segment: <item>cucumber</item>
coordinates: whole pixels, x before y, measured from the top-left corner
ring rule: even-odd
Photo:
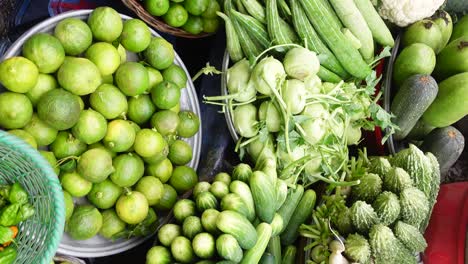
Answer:
[[[248,250],[244,252],[244,257],[240,263],[243,264],[248,264],[259,263],[260,260],[268,245],[269,241],[271,237],[272,229],[270,225],[266,223],[262,223],[257,226],[256,230],[256,234],[258,234],[258,238],[254,246]]]
[[[272,234],[272,238],[271,236],[266,252],[271,254],[274,258],[274,261],[271,263],[277,264],[281,264],[281,254],[282,256],[281,249],[281,244],[280,237],[278,236],[273,236]]]
[[[312,212],[315,205],[316,198],[316,194],[314,190],[308,189],[304,194],[293,214],[283,233],[282,233],[280,237],[283,245],[289,245],[293,244],[296,239],[298,235],[298,230],[300,225],[304,223],[310,217]]]
[[[450,126],[443,128],[439,128],[434,130],[426,136],[422,145],[421,148],[424,152],[430,152],[436,157],[439,164],[440,169],[441,173],[446,173],[450,168],[458,159],[463,151],[465,143],[465,140],[462,134],[455,127]]]
[[[280,179],[277,179],[276,184],[276,202],[275,211],[277,211],[283,204],[286,200],[288,192],[288,187],[285,181]]]
[[[277,213],[275,213],[275,215],[270,225],[271,225],[272,229],[272,236],[276,236],[280,234],[282,231],[285,225],[282,216]]]
[[[269,223],[272,221],[276,210],[275,203],[276,205],[276,198],[275,185],[271,184],[269,177],[264,173],[260,171],[255,171],[250,178],[250,186],[255,205],[255,210],[259,218],[263,221]]]
[[[255,211],[255,207],[254,202],[251,191],[248,185],[242,181],[236,180],[230,184],[229,188],[231,192],[236,194],[240,196],[246,206],[247,214],[247,219],[252,222],[255,218],[256,216]]]
[[[235,263],[237,263],[241,261],[243,257],[243,252],[236,239],[236,238],[229,234],[222,234],[217,238],[216,243],[216,247],[218,255],[223,258],[227,260],[232,261]]]
[[[434,69],[436,61],[436,57],[433,49],[426,45],[421,43],[415,43],[403,49],[396,59],[394,66],[393,74],[393,78],[397,87],[400,87],[403,82],[408,78],[413,75],[418,74],[426,74],[430,75]]]
[[[453,76],[443,81],[439,85],[439,92],[435,100],[423,115],[423,120],[428,124],[439,128],[448,126],[456,122],[468,114],[468,72],[464,72]]]
[[[333,72],[321,65],[317,74],[317,75],[321,80],[325,82],[338,83],[343,80],[342,79],[342,78]]]
[[[426,135],[428,135],[431,131],[435,129],[436,128],[432,126],[425,123],[421,117],[410,132],[407,137],[409,139],[422,141]]]
[[[459,38],[463,36],[468,36],[468,16],[466,15],[462,17],[454,26],[450,42]]]
[[[453,28],[453,23],[450,14],[443,10],[438,10],[431,18],[437,25],[438,26],[442,36],[442,48],[446,46],[449,41],[452,34]]]
[[[221,210],[230,210],[235,211],[241,214],[247,218],[247,220],[249,216],[249,212],[247,207],[242,198],[237,194],[233,193],[229,193],[223,197],[220,204]]]
[[[261,258],[258,264],[275,264],[276,262],[275,256],[273,254],[269,253],[264,253]]]
[[[422,75],[418,74],[412,76],[405,80],[392,101],[391,111],[395,116],[394,123],[399,126],[400,130],[395,131],[394,138],[397,140],[402,140],[407,136],[417,122],[434,100],[436,98],[438,91],[438,87],[436,81],[429,75]]]
[[[287,246],[284,251],[286,252],[283,254],[282,262],[280,263],[285,264],[292,264],[296,263],[296,255],[297,251],[296,246],[292,245],[288,246]]]
[[[278,213],[281,217],[283,220],[283,227],[280,233],[282,233],[286,227],[290,220],[303,195],[304,191],[304,189],[302,185],[297,185],[295,189],[291,188],[288,190],[288,194],[287,198],[285,202],[280,208],[278,211]]]
[[[433,20],[424,19],[415,23],[408,27],[404,33],[402,38],[402,42],[405,47],[409,46],[415,43],[422,43],[427,45],[433,49],[436,54],[442,49],[443,41],[441,32],[438,26]]]
[[[442,80],[453,75],[464,72],[468,72],[468,36],[463,36],[449,43],[440,53],[437,57],[436,68],[435,66],[434,75],[438,80]]]
[[[216,225],[218,229],[225,233],[230,234],[235,237],[239,244],[243,249],[250,249],[256,245],[257,239],[257,233],[253,225],[242,215],[234,211],[227,210],[220,213],[217,218]]]

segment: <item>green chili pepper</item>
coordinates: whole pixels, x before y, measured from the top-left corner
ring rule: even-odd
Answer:
[[[16,247],[10,246],[8,247],[2,251],[0,251],[0,264],[9,264],[13,263],[16,258],[17,254],[17,250]]]
[[[3,244],[12,241],[13,239],[14,234],[12,229],[8,227],[0,226],[0,244]]]
[[[12,185],[9,195],[9,201],[12,203],[24,204],[25,203],[28,201],[28,194],[18,182],[17,182]]]
[[[21,206],[18,213],[16,217],[16,222],[18,223],[26,220],[29,218],[35,213],[35,209],[34,208],[31,204],[28,203]]]
[[[17,216],[19,212],[20,206],[20,204],[11,204],[2,209],[0,216],[0,225],[5,226],[9,226],[16,225],[17,223]]]
[[[0,188],[0,196],[5,199],[8,199],[9,198],[9,194],[10,192],[11,186],[7,185],[1,185]]]

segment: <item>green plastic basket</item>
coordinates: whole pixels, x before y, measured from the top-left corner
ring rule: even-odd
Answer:
[[[16,243],[18,247],[18,254],[14,264],[49,264],[53,258],[57,249],[63,233],[65,218],[65,214],[63,193],[58,179],[48,162],[44,159],[40,153],[31,147],[24,141],[4,131],[0,130],[0,184],[19,182],[28,193],[30,202],[35,208],[35,215],[19,225],[19,233],[16,239]]]

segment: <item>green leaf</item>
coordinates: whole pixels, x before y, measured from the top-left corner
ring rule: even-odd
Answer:
[[[0,244],[3,244],[12,241],[14,235],[12,230],[8,227],[2,226],[0,226]]]

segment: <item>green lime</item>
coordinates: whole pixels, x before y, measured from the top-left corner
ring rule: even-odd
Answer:
[[[26,95],[10,92],[5,92],[0,94],[0,125],[2,128],[11,129],[21,128],[25,126],[31,120],[33,112],[33,107],[30,101]]]
[[[217,18],[217,16],[216,12],[221,11],[221,8],[219,3],[215,0],[209,0],[208,6],[207,9],[200,15],[204,18]]]
[[[91,191],[92,187],[92,183],[85,179],[79,174],[76,172],[70,172],[68,173],[64,173],[60,175],[60,179],[63,189],[70,193],[73,197],[81,197],[85,196]]]
[[[168,264],[173,263],[171,254],[169,250],[165,247],[161,246],[154,246],[147,252],[146,257],[146,264]]]
[[[73,239],[78,240],[84,240],[89,239],[93,237],[98,233],[102,226],[103,219],[101,214],[98,209],[91,205],[79,205],[76,206],[72,215],[68,222],[65,230]]]
[[[94,183],[92,188],[90,192],[88,193],[87,197],[89,201],[99,209],[108,209],[114,206],[117,200],[123,192],[123,188],[118,186],[108,179],[107,179],[102,182],[98,183]]]
[[[162,82],[163,81],[163,77],[160,71],[149,66],[145,68],[148,70],[149,80],[149,89],[147,90],[148,94],[154,86]]]
[[[107,239],[111,239],[116,235],[121,232],[125,230],[126,226],[126,223],[121,220],[118,216],[114,209],[108,209],[101,212],[103,220],[103,223],[101,228],[98,234]]]
[[[140,130],[136,135],[134,146],[135,152],[142,157],[148,158],[154,156],[163,151],[165,144],[164,139],[161,134],[154,130],[145,128]]]
[[[219,19],[217,18],[203,18],[203,31],[207,33],[213,33],[217,31],[219,27],[220,23]]]
[[[162,37],[155,37],[151,40],[150,44],[144,52],[144,56],[147,62],[153,67],[159,70],[162,70],[170,66],[173,62],[175,57],[175,53],[172,45]]]
[[[163,194],[159,202],[155,207],[156,209],[161,210],[171,210],[176,202],[177,200],[177,193],[173,186],[167,184],[163,184],[164,188]]]
[[[58,132],[57,130],[49,125],[45,122],[43,121],[34,113],[30,121],[24,128],[25,131],[32,135],[37,143],[38,146],[46,146],[50,144],[56,139]]]
[[[209,5],[210,0],[185,0],[184,2],[184,6],[188,13],[193,14],[191,15],[197,16],[201,15],[204,11],[206,11]]]
[[[129,187],[134,185],[143,176],[144,172],[144,164],[141,158],[137,155],[133,153],[126,153],[118,156],[113,160],[114,172],[110,176],[111,180],[117,185],[121,187]]]
[[[7,132],[21,139],[27,143],[35,149],[37,149],[37,142],[36,142],[34,137],[29,133],[23,130],[19,129],[13,129],[15,130],[10,130]]]
[[[39,72],[37,66],[33,62],[28,59],[19,56],[9,58],[0,63],[0,83],[7,89],[13,92],[21,93],[25,93],[32,89],[36,84],[38,80],[38,76]]]
[[[166,158],[161,161],[155,164],[150,164],[146,166],[145,167],[146,174],[153,176],[159,179],[162,183],[166,183],[168,181],[172,174],[173,170],[173,166],[169,159]]]
[[[55,37],[59,39],[64,49],[66,54],[76,56],[84,52],[92,43],[93,36],[91,30],[85,22],[79,19],[75,18],[67,18],[60,21],[55,28],[54,33]]]
[[[93,183],[99,183],[105,181],[112,172],[114,171],[112,158],[108,151],[101,148],[95,148],[85,151],[81,156],[78,161],[77,170],[85,179]]]
[[[164,110],[162,111],[156,112],[151,119],[151,126],[155,128],[163,136],[175,134],[179,125],[180,121],[178,114],[172,111],[168,110]]]
[[[114,119],[125,114],[128,109],[128,105],[127,100],[124,94],[116,87],[110,84],[102,84],[97,88],[95,92],[90,95],[89,101],[92,108],[100,113],[107,119]]]
[[[118,68],[115,74],[115,81],[117,85],[124,94],[128,96],[134,96],[139,95],[143,93],[148,90],[149,86],[149,78],[147,69],[141,64],[136,62],[125,62]]]
[[[54,155],[52,151],[39,150],[40,154],[46,159],[54,171],[57,176],[58,176],[60,172],[60,168],[57,163],[57,160]]]
[[[145,196],[147,200],[149,205],[152,206],[158,204],[162,196],[164,191],[164,187],[162,182],[157,178],[152,176],[145,176],[140,179],[137,184],[135,188],[135,190],[141,193]]]
[[[154,164],[158,163],[166,158],[169,152],[169,146],[166,141],[163,142],[164,146],[162,151],[155,155],[150,157],[143,158],[144,161],[148,164]]]
[[[129,119],[140,125],[145,123],[149,121],[156,110],[156,108],[153,103],[150,96],[145,94],[132,97],[128,100],[128,110],[127,115]]]
[[[180,120],[180,122],[177,128],[177,133],[180,137],[189,138],[195,135],[199,130],[200,124],[200,120],[198,116],[194,113],[190,111],[182,111],[178,113],[178,116]]]
[[[130,120],[126,120],[134,129],[135,133],[138,133],[141,129],[141,127],[137,124],[134,122]]]
[[[105,118],[98,112],[91,109],[81,111],[80,116],[78,121],[75,125],[71,130],[74,136],[82,141],[87,144],[92,144],[98,142],[103,139],[106,134],[107,130],[107,122]]]
[[[170,6],[166,14],[164,14],[163,18],[165,22],[169,25],[173,27],[179,27],[183,26],[186,22],[188,18],[188,13],[186,9],[180,4],[175,4]]]
[[[112,86],[113,82],[113,75],[112,74],[108,75],[102,76],[102,83],[105,84],[111,84]]]
[[[58,130],[64,130],[68,129],[72,127],[78,122],[80,114],[80,106],[79,97],[69,92],[62,89],[54,89],[45,93],[39,100],[37,104],[37,111],[39,118],[47,123],[52,127]]]
[[[163,81],[163,82],[155,86],[151,91],[151,95],[153,103],[160,109],[169,109],[175,106],[180,100],[181,92],[177,85],[171,82],[167,81]]]
[[[121,59],[119,53],[116,48],[112,45],[108,43],[104,42],[98,42],[90,46],[86,52],[86,57],[96,65],[100,72],[102,76],[110,75],[114,73],[120,65]]]
[[[195,35],[200,34],[203,30],[203,21],[201,17],[197,16],[189,15],[189,16],[186,23],[181,28],[188,32]]]
[[[102,149],[106,151],[110,154],[112,158],[116,157],[116,152],[114,152],[105,147],[101,142],[97,142],[97,143],[92,144],[88,146],[88,150],[89,149],[99,148]]]
[[[129,19],[123,23],[123,29],[122,33],[120,37],[120,43],[128,50],[136,53],[140,52],[144,50],[149,46],[151,39],[151,33],[147,25],[142,21],[138,19]]]
[[[72,196],[68,192],[64,190],[63,193],[64,197],[65,209],[65,220],[68,221],[68,220],[71,216],[73,214],[74,208],[74,202]]]
[[[56,71],[64,61],[65,57],[65,52],[63,47],[60,41],[55,37],[49,34],[45,33],[37,33],[27,39],[23,46],[22,51],[23,56],[27,58],[36,64],[38,68],[40,73],[52,73]]]
[[[120,219],[129,224],[137,224],[143,221],[146,217],[148,213],[149,209],[148,201],[143,194],[137,191],[132,191],[124,194],[119,198],[116,204],[116,212]]]
[[[177,140],[171,145],[170,145],[168,157],[171,162],[175,165],[184,165],[191,161],[192,159],[192,147],[186,142],[181,140]]]
[[[57,75],[57,79],[60,86],[76,95],[86,95],[94,92],[101,84],[102,80],[101,75],[99,69],[93,62],[88,59],[84,58],[67,57],[60,68]]]
[[[175,84],[181,89],[186,87],[186,84],[188,79],[186,74],[184,70],[179,66],[175,64],[173,64],[164,70],[162,74],[163,78],[165,81],[169,81]]]
[[[178,113],[180,112],[180,102],[178,102],[175,106],[169,109],[169,110],[173,112]]]
[[[198,181],[198,177],[195,171],[191,168],[187,166],[180,166],[175,168],[171,177],[169,181],[170,183],[174,188],[177,192],[182,193],[194,187],[195,185]]]
[[[161,16],[165,14],[168,10],[170,6],[169,1],[170,0],[145,0],[144,3],[145,8],[148,12],[149,13],[154,16]]]
[[[136,135],[134,128],[130,123],[124,120],[114,120],[108,123],[107,132],[103,140],[104,145],[111,150],[115,152],[122,152],[126,151],[132,147],[134,143]]]
[[[125,48],[120,44],[119,44],[117,48],[118,51],[121,59],[121,64],[125,62],[126,62],[127,58],[127,52]]]
[[[47,92],[58,87],[58,85],[56,79],[51,75],[39,73],[36,85],[27,92],[26,95],[30,100],[34,107],[35,106],[36,106],[41,96]]]
[[[95,39],[100,41],[111,42],[115,40],[121,35],[123,27],[122,19],[117,11],[109,7],[98,7],[92,11],[88,18],[87,22],[90,28]]]
[[[71,156],[79,156],[87,150],[87,145],[74,137],[72,134],[67,131],[60,131],[55,139],[49,147],[54,154],[57,159],[65,158]]]
[[[85,106],[84,103],[83,98],[78,96],[77,98],[78,100],[80,111],[83,111]]]

